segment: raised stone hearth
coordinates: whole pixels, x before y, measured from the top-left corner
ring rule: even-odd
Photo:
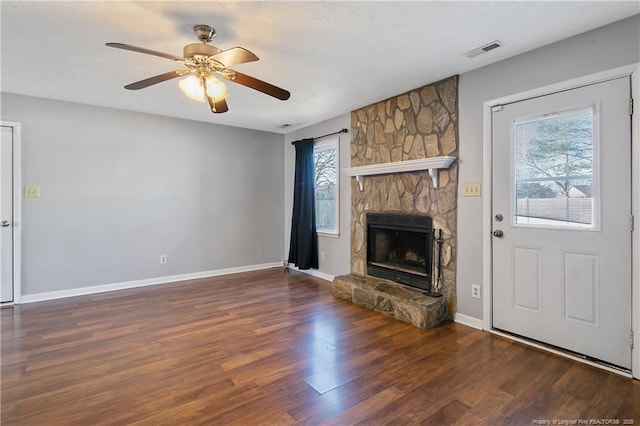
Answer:
[[[367,276],[349,274],[336,277],[333,282],[333,295],[367,308],[411,324],[417,327],[426,329],[435,327],[443,321],[452,319],[448,307],[447,299],[443,297],[435,298],[424,295],[424,291],[386,280]]]

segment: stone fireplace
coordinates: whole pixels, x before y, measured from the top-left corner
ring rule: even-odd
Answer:
[[[453,162],[448,168],[440,168],[431,174],[426,170],[386,173],[351,180],[351,274],[336,278],[333,290],[335,295],[423,327],[431,327],[455,313],[456,289],[456,229],[457,163]],[[446,79],[351,112],[351,167],[380,165],[445,156],[458,157],[458,75]],[[442,229],[441,269],[442,299],[432,299],[420,292],[414,294],[412,288],[403,286],[397,291],[392,289],[392,282],[403,282],[390,276],[388,281],[371,276],[367,254],[369,250],[367,226],[367,215],[372,213],[411,215],[430,219],[436,232]],[[403,293],[409,298],[424,297],[418,304],[434,304],[437,318],[426,323],[423,319],[407,320],[402,312],[398,312],[398,298],[385,299],[381,286],[387,291]],[[377,306],[377,298],[383,299],[380,303],[394,306]],[[358,296],[366,299],[363,304],[358,301]],[[422,309],[412,303],[411,308]]]

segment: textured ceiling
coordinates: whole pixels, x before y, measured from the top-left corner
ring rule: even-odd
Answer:
[[[145,1],[141,2],[89,1],[14,2],[1,1],[1,91],[283,133],[339,115],[360,107],[449,76],[471,70],[639,13],[640,3],[636,1],[510,2],[293,2],[191,2]],[[124,90],[123,85],[151,76],[179,68],[171,60],[105,47],[104,42],[121,42],[181,56],[183,45],[197,41],[192,32],[193,25],[202,23],[212,25],[218,34],[213,44],[223,49],[241,45],[255,53],[261,61],[238,65],[235,69],[289,90],[293,96],[284,102],[229,82],[228,113],[213,116],[205,105],[189,100],[179,91],[176,79],[137,91]],[[503,47],[471,59],[462,53],[494,40],[501,40]],[[286,123],[292,125],[285,129],[278,127]]]

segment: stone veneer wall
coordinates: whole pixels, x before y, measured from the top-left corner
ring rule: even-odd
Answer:
[[[351,167],[446,155],[458,156],[458,75],[351,112]],[[449,303],[449,312],[455,313],[456,222],[457,161],[450,168],[439,172],[439,188],[433,189],[432,180],[427,171],[368,176],[364,178],[364,190],[360,191],[356,181],[352,178],[351,187],[352,200],[351,211],[351,270],[353,274],[366,275],[366,212],[399,212],[432,216],[434,229],[442,229],[445,241],[443,247],[443,293]]]

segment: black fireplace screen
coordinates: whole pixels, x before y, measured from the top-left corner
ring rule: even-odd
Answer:
[[[392,214],[367,213],[367,271],[369,275],[380,277],[427,290],[431,289],[433,254],[433,240],[432,219],[427,216]]]

